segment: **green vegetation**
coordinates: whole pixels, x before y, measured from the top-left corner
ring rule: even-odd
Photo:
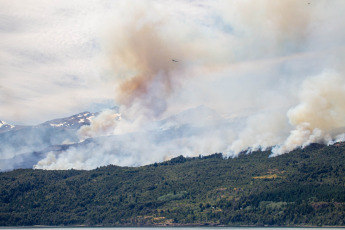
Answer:
[[[269,158],[270,151],[241,154],[238,158],[224,159],[220,153],[206,157],[186,158],[181,156],[165,162],[134,168],[128,167],[108,166],[89,171],[76,170],[54,171],[23,169],[0,173],[0,226],[47,225],[134,226],[167,225],[223,225],[232,226],[236,225],[309,226],[345,226],[345,145],[339,144],[328,146],[314,144],[309,147],[276,157]]]

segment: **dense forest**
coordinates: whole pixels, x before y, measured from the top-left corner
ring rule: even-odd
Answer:
[[[248,154],[244,153],[235,158],[225,158],[221,153],[191,158],[180,156],[164,162],[140,167],[120,167],[111,165],[88,171],[80,170],[49,171],[45,170],[21,169],[0,173],[0,226],[27,226],[38,225],[61,226],[177,226],[185,225],[236,226],[345,226],[345,143],[339,143],[331,146],[313,144],[306,148],[297,150],[277,157],[269,157],[271,151],[259,151]]]

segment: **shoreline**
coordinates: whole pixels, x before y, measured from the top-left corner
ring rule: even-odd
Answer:
[[[345,226],[325,226],[299,225],[281,226],[269,225],[271,226],[241,225],[220,225],[200,224],[173,224],[169,225],[153,225],[131,226],[126,225],[120,226],[97,226],[79,225],[57,226],[44,225],[24,226],[0,226],[0,229],[38,229],[49,228],[54,229],[54,228],[58,229],[65,228],[273,228],[285,228],[304,229],[309,228],[307,229],[313,228],[324,229],[329,228],[340,229],[344,228],[345,230]]]

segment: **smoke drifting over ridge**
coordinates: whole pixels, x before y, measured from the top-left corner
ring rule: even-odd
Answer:
[[[273,151],[273,155],[277,155],[294,150],[295,148],[304,147],[312,143],[330,143],[335,140],[337,141],[344,140],[341,135],[344,130],[336,130],[345,127],[345,101],[343,100],[345,97],[345,78],[334,72],[325,72],[318,76],[306,79],[303,83],[299,97],[301,102],[295,107],[290,109],[287,114],[289,121],[294,127],[289,136],[281,147],[275,148]]]
[[[143,128],[143,123],[157,119],[168,109],[169,98],[180,89],[183,88],[183,83],[195,77],[195,72],[202,70],[208,72],[220,64],[217,59],[219,55],[227,55],[220,48],[221,44],[211,44],[211,37],[191,23],[187,24],[175,19],[172,15],[165,15],[165,12],[160,12],[160,6],[151,1],[135,5],[132,9],[122,6],[132,14],[121,17],[120,22],[112,27],[115,32],[111,32],[108,48],[109,62],[110,66],[113,71],[113,79],[115,83],[114,98],[120,109],[122,122],[111,122],[113,127],[113,134],[118,134],[132,132]],[[94,127],[104,126],[98,123],[110,123],[105,119],[93,120]],[[80,135],[85,137],[84,130],[89,129],[85,127],[80,130]],[[86,137],[94,137],[100,134],[93,134]]]
[[[259,0],[255,1],[202,1],[201,7],[186,1],[179,1],[177,9],[169,10],[160,1],[151,1],[136,5],[134,9],[124,4],[120,7],[111,32],[107,47],[114,85],[114,100],[120,107],[119,115],[109,110],[93,120],[91,126],[83,127],[79,132],[81,138],[129,134],[115,144],[102,139],[99,144],[82,149],[71,149],[57,156],[51,155],[37,164],[37,168],[55,169],[64,168],[90,168],[103,164],[136,165],[151,163],[181,154],[188,155],[210,154],[214,152],[222,152],[234,157],[241,151],[263,149],[274,146],[271,155],[276,156],[314,142],[331,143],[342,138],[342,129],[345,125],[345,80],[341,57],[344,57],[345,21],[340,9],[345,6],[342,1],[319,1],[311,2],[296,0],[277,1]],[[173,126],[163,120],[188,108],[199,106],[204,105],[219,113],[220,118],[204,108],[187,122],[175,119]],[[194,129],[182,130],[177,136],[166,130],[171,130],[192,121]],[[194,17],[188,18],[182,7],[190,7],[198,12]],[[152,133],[158,128],[163,131],[157,135]],[[76,155],[81,156],[76,162]]]

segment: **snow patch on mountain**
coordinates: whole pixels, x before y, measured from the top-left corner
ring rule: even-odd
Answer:
[[[65,128],[78,129],[82,126],[86,125],[90,125],[90,122],[97,114],[98,113],[84,112],[66,118],[62,118],[56,119],[42,123],[40,126],[49,126],[59,128]]]
[[[1,121],[0,119],[0,132],[4,132],[9,131],[15,128],[15,126],[7,123],[5,121]]]

